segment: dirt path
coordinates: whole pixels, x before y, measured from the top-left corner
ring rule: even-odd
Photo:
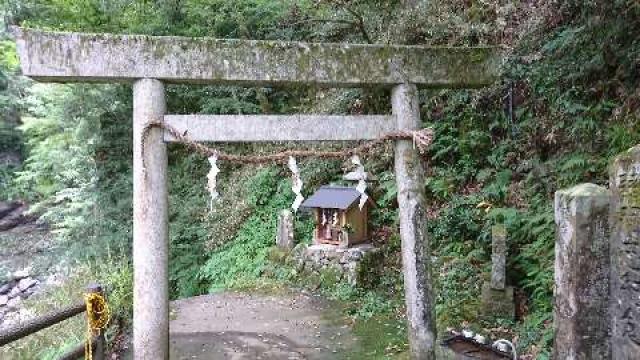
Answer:
[[[353,333],[339,310],[329,302],[316,295],[292,291],[276,295],[255,293],[227,292],[190,298],[176,301],[171,304],[170,343],[171,360],[199,359],[204,360],[291,360],[306,359],[310,360],[341,359],[359,360],[388,359],[408,359],[406,352],[391,357],[380,354],[372,355],[370,349],[365,349],[362,341]],[[475,352],[476,357],[468,357],[461,354],[476,349],[461,347],[459,355],[442,346],[437,346],[436,359],[444,360],[499,359],[495,356],[485,356]],[[386,333],[372,331],[375,341],[384,343]]]
[[[233,292],[201,296],[177,301],[172,304],[171,337],[171,359],[314,359],[329,359],[354,358],[346,355],[357,353],[359,345],[355,336],[351,334],[350,327],[339,321],[338,309],[332,309],[330,303],[316,296],[299,293],[293,293],[274,295],[257,295]]]

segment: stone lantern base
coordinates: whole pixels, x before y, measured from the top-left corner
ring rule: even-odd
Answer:
[[[510,319],[515,319],[514,287],[508,286],[501,290],[492,288],[490,282],[484,282],[482,289],[482,298],[483,316],[490,318],[494,318],[496,317]]]

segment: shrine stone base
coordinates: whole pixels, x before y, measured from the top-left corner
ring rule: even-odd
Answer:
[[[484,282],[482,289],[482,306],[483,316],[487,318],[496,318],[515,319],[514,287],[507,286],[501,290],[492,288],[491,282]]]
[[[323,276],[327,274],[331,274],[335,275],[335,281],[345,281],[352,285],[357,286],[361,281],[361,275],[365,269],[363,268],[379,250],[370,244],[361,244],[346,248],[340,248],[339,246],[326,244],[306,245],[297,245],[293,251],[293,255],[300,271],[302,271]]]

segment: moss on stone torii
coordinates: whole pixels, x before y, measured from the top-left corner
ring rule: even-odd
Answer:
[[[154,78],[166,82],[189,83],[234,83],[241,85],[305,84],[326,87],[391,86],[403,83],[413,83],[420,87],[480,87],[492,83],[498,76],[500,56],[496,47],[437,47],[332,43],[314,43],[250,40],[229,40],[205,38],[51,32],[14,27],[12,31],[15,36],[23,74],[38,80],[61,82],[114,81],[133,81],[139,78]]]

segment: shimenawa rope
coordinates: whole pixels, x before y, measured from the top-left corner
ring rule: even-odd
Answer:
[[[305,157],[324,158],[348,158],[354,155],[363,154],[388,141],[397,140],[412,140],[415,146],[421,154],[424,154],[433,140],[433,131],[431,128],[409,131],[398,131],[387,133],[377,139],[365,142],[358,146],[337,151],[297,150],[288,150],[266,155],[235,155],[225,153],[192,140],[188,137],[186,132],[182,132],[160,121],[155,121],[147,124],[142,132],[141,146],[142,154],[144,154],[144,146],[150,130],[153,128],[160,128],[166,131],[180,143],[184,144],[199,153],[207,157],[215,156],[220,160],[237,163],[250,164],[279,163],[286,163],[290,157],[299,158]],[[142,158],[144,163],[144,155]]]

